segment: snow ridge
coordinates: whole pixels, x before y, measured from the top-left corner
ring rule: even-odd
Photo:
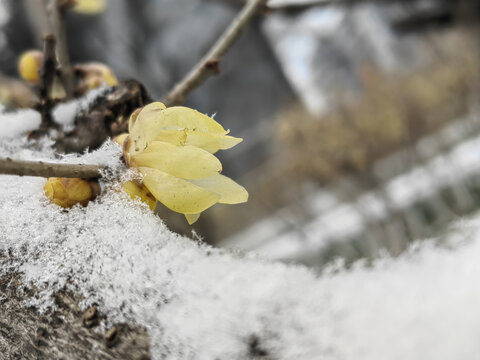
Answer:
[[[359,263],[348,269],[334,265],[318,276],[305,267],[263,260],[253,255],[220,250],[172,233],[144,204],[128,200],[113,183],[107,183],[103,195],[85,207],[75,207],[68,212],[48,202],[43,193],[44,178],[0,176],[0,252],[9,251],[14,259],[0,265],[0,276],[7,272],[20,272],[25,283],[37,286],[42,291],[28,303],[43,311],[54,305],[51,294],[65,287],[82,295],[84,308],[98,302],[101,312],[108,314],[108,324],[129,321],[145,326],[151,337],[153,359],[242,359],[259,357],[252,352],[251,339],[255,339],[265,358],[278,359],[380,360],[389,359],[478,359],[480,355],[477,336],[480,332],[480,318],[477,314],[480,301],[480,219],[460,223],[452,234],[443,238],[444,246],[432,241],[414,245],[410,252],[397,259],[385,258],[376,260],[371,266]],[[48,159],[56,158],[46,140],[35,146],[23,139],[11,139],[8,143],[0,141],[0,155]],[[108,143],[95,153],[73,157],[67,161],[119,163],[120,148]]]

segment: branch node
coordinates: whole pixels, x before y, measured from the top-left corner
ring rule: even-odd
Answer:
[[[220,63],[221,60],[217,58],[213,59],[206,61],[204,65],[207,69],[211,70],[216,74],[220,73],[221,72]]]

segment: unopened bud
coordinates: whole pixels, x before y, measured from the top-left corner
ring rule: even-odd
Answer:
[[[47,179],[47,182],[44,187],[45,194],[52,202],[64,208],[70,208],[77,204],[80,204],[84,206],[93,198],[93,194],[91,186],[88,181],[78,178],[57,178],[53,177]]]
[[[119,83],[113,71],[109,67],[104,64],[96,62],[92,62],[90,63],[83,64],[75,66],[75,73],[80,77],[79,86],[82,91],[90,90],[102,86],[102,85],[115,86]]]
[[[39,72],[41,68],[43,60],[43,55],[41,51],[37,50],[30,50],[23,53],[20,57],[18,63],[18,71],[21,77],[25,80],[29,82],[34,84],[38,84],[40,80],[40,76]]]

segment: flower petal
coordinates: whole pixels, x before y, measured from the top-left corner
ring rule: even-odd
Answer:
[[[154,102],[133,113],[130,118],[129,123],[129,130],[131,142],[129,152],[133,154],[139,153],[145,149],[151,141],[158,140],[165,141],[177,145],[181,135],[175,131],[187,130],[191,135],[192,146],[198,143],[205,147],[208,151],[213,153],[220,149],[228,149],[242,140],[227,136],[228,132],[221,125],[211,118],[195,110],[186,107],[178,106],[165,109],[165,105],[159,102]],[[200,137],[196,138],[197,133]]]
[[[186,219],[189,224],[190,225],[191,225],[197,221],[200,216],[200,213],[196,214],[186,214],[184,215]]]
[[[164,142],[152,141],[145,150],[138,154],[131,157],[132,164],[139,167],[151,167],[162,171],[174,176],[186,179],[199,179],[212,176],[218,173],[222,170],[222,166],[219,160],[213,155],[206,151],[196,147],[190,146],[177,146]]]
[[[133,154],[143,151],[151,141],[152,141],[164,130],[161,121],[164,116],[163,112],[166,108],[164,104],[160,102],[154,102],[147,105],[140,110],[140,112],[135,111],[131,116],[129,120],[130,146],[130,153]]]
[[[227,204],[234,204],[246,202],[248,199],[248,193],[245,188],[238,184],[236,182],[229,178],[220,174],[218,174],[211,177],[195,180],[191,180],[190,182],[203,188],[209,191],[215,192],[221,196],[217,202]]]
[[[144,185],[138,185],[131,181],[126,181],[122,187],[125,192],[130,195],[132,199],[138,198],[149,206],[152,211],[154,211],[156,206],[156,200]]]
[[[162,121],[162,126],[177,126],[192,131],[222,135],[227,134],[227,131],[217,122],[211,118],[195,110],[186,107],[178,106],[170,107],[164,111],[165,117]]]
[[[243,139],[225,135],[212,134],[189,131],[186,131],[187,137],[185,144],[195,146],[203,149],[211,153],[215,153],[219,150],[223,150],[228,149],[234,146],[243,141]]]
[[[138,108],[130,115],[128,125],[128,131],[130,135],[132,132],[137,119],[138,115],[142,109],[143,108]]]
[[[157,136],[152,140],[156,141],[160,141],[169,143],[173,145],[180,146],[184,145],[186,141],[187,137],[185,130],[163,130],[159,132],[158,132]]]
[[[198,186],[186,180],[175,177],[159,170],[140,166],[139,170],[144,176],[143,183],[155,197],[159,201],[172,210],[184,214],[196,214],[201,212],[212,206],[220,199],[220,195]]]

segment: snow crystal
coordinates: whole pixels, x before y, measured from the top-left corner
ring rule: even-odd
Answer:
[[[399,259],[381,258],[368,267],[360,263],[347,270],[338,266],[318,275],[304,267],[266,261],[252,255],[223,251],[172,233],[144,204],[130,200],[111,183],[102,195],[85,207],[75,207],[67,211],[49,202],[43,194],[44,179],[2,175],[0,181],[0,252],[9,251],[12,259],[1,264],[0,273],[19,272],[25,283],[37,286],[40,294],[29,301],[41,311],[53,306],[52,293],[64,287],[82,295],[84,309],[95,302],[107,316],[106,325],[126,321],[145,326],[150,336],[153,359],[253,359],[252,342],[272,359],[366,359],[474,359],[480,356],[477,335],[480,331],[480,317],[476,316],[480,295],[480,219],[466,222],[444,241],[450,246],[439,246],[432,242],[416,247]],[[25,149],[18,157],[56,159],[47,140],[33,145],[19,138],[0,145],[0,156],[11,155],[14,150]],[[120,148],[108,143],[96,153],[65,157],[60,161],[109,162],[108,157],[118,158]]]
[[[79,108],[79,104],[78,100],[72,100],[67,102],[61,103],[54,107],[52,111],[53,117],[58,124],[62,125],[63,131],[67,132],[73,130],[74,124],[74,120]]]

